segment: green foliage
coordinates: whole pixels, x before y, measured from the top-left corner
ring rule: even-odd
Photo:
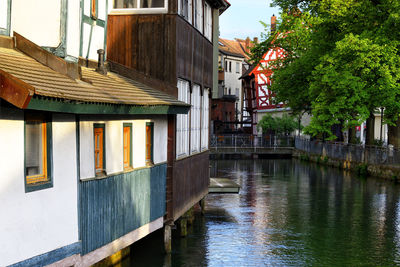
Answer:
[[[288,135],[298,128],[298,122],[294,117],[290,116],[284,113],[282,117],[272,117],[272,116],[268,114],[269,115],[264,115],[257,125],[258,130],[262,129],[263,134],[284,134]]]
[[[357,175],[362,177],[366,177],[368,174],[368,165],[366,164],[361,164],[357,166],[356,169]]]
[[[282,47],[286,53],[285,58],[270,66],[274,70],[272,89],[276,94],[277,101],[286,103],[296,115],[305,112],[312,114],[311,124],[304,131],[313,136],[325,136],[329,141],[336,138],[331,131],[333,125],[342,124],[344,130],[364,122],[378,107],[385,107],[385,123],[392,125],[400,116],[400,30],[400,1],[384,0],[322,0],[318,1],[304,0],[273,0],[273,5],[278,6],[283,10],[277,32],[272,34],[265,34],[265,40],[252,50],[255,63],[271,47]]]

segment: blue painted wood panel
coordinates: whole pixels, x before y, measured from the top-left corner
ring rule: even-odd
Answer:
[[[109,177],[103,179],[80,182],[80,229],[82,244],[82,254],[86,254],[117,239],[122,236],[154,220],[164,216],[166,207],[165,205],[166,193],[166,173],[167,165],[163,164],[149,168],[138,170]]]

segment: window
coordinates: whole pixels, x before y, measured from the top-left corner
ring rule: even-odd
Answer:
[[[206,88],[205,88],[203,93],[202,102],[202,110],[201,108],[202,114],[202,119],[201,138],[201,149],[204,150],[208,149],[209,135],[209,93],[210,89]]]
[[[229,72],[232,72],[232,63],[233,62],[229,61]]]
[[[0,0],[0,35],[5,35],[9,36],[10,34],[10,24],[11,4],[11,0]]]
[[[179,0],[178,3],[178,14],[185,18],[189,23],[192,23],[192,0]]]
[[[104,136],[105,128],[104,124],[95,124],[94,127],[94,144],[95,162],[95,166],[96,176],[103,175],[105,175],[105,143]]]
[[[239,97],[239,88],[236,88],[236,97],[240,98]]]
[[[225,72],[229,71],[228,70],[228,62],[229,61],[225,60]]]
[[[113,7],[115,9],[129,9],[133,10],[136,9],[144,9],[142,10],[151,9],[167,9],[168,0],[114,0]]]
[[[194,25],[202,34],[203,32],[203,7],[202,0],[194,0],[194,13],[193,11],[194,17]]]
[[[124,123],[123,126],[123,156],[124,170],[127,170],[132,169],[132,152],[131,148],[132,140],[132,124],[128,123]]]
[[[97,1],[99,0],[91,0],[91,18],[95,20],[96,20],[98,16],[97,15],[97,8],[98,4]]]
[[[212,39],[212,10],[210,5],[206,2],[205,1],[204,8],[204,34],[207,39],[211,41]]]
[[[240,73],[240,63],[238,62],[236,62],[236,73]]]
[[[45,116],[37,115],[38,116],[31,115],[27,115],[25,119],[25,177],[26,191],[28,192],[50,187],[52,186],[51,179],[51,123],[46,120]]]
[[[151,122],[147,123],[146,124],[146,164],[149,165],[153,164],[153,134],[154,124]]]
[[[193,88],[191,98],[191,105],[192,105],[190,113],[191,119],[191,152],[199,152],[200,150],[200,132],[201,128],[200,115],[201,103],[200,86],[198,85],[194,85]]]
[[[177,117],[176,140],[176,157],[178,158],[189,154],[189,115],[185,114],[178,114]],[[188,81],[180,80],[179,78],[178,83],[178,100],[183,101],[181,102],[189,103],[190,91],[190,86]]]

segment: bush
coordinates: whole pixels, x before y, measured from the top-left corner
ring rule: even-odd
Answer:
[[[368,174],[368,165],[366,164],[361,164],[357,166],[356,170],[358,175],[362,177],[366,177]]]
[[[281,118],[279,117],[273,117],[269,114],[264,116],[263,117],[259,122],[257,126],[258,130],[262,129],[263,134],[283,134],[288,135],[298,128],[298,121],[294,117],[287,114],[284,114]],[[300,130],[302,128],[301,124],[300,126]]]

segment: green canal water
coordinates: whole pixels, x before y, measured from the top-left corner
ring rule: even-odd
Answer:
[[[363,179],[345,171],[294,160],[222,160],[212,162],[211,175],[217,177],[228,177],[241,185],[240,194],[208,195],[206,199],[206,213],[204,217],[197,213],[195,223],[189,227],[189,235],[185,238],[180,238],[176,229],[173,238],[173,253],[169,256],[162,255],[162,233],[160,232],[135,244],[132,248],[132,256],[124,261],[124,266],[309,266],[400,266],[400,186],[390,182],[371,178]]]

